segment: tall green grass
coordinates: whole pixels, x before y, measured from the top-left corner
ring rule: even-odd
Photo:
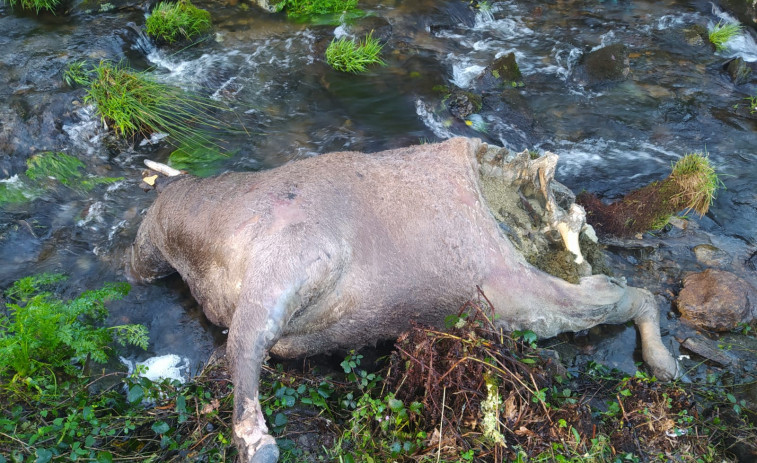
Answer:
[[[147,34],[152,37],[170,43],[183,39],[187,39],[204,34],[210,31],[212,27],[210,12],[196,7],[188,0],[180,0],[176,3],[162,2],[158,3],[146,21],[145,25]]]
[[[332,15],[351,12],[355,10],[357,6],[358,0],[280,0],[276,6],[279,11],[285,10],[289,18],[298,21],[306,21],[321,15]]]
[[[64,80],[71,85],[80,85],[86,88],[85,103],[93,104],[104,123],[118,135],[128,138],[140,134],[146,137],[155,132],[167,133],[174,145],[191,144],[210,147],[219,145],[209,133],[214,130],[231,130],[230,125],[213,115],[227,109],[217,101],[157,81],[146,72],[135,71],[122,64],[109,61],[101,61],[93,66],[83,62],[73,62],[64,74]]]
[[[60,3],[60,0],[4,0],[13,10],[18,6],[24,10],[34,10],[38,15],[41,10],[55,12]]]
[[[372,31],[363,41],[355,42],[354,40],[343,37],[332,41],[326,51],[326,60],[334,69],[342,72],[359,73],[365,72],[368,66],[373,64],[386,65],[380,57],[383,46],[378,39],[373,38]]]
[[[741,32],[742,28],[740,24],[729,23],[723,24],[722,20],[709,31],[709,39],[718,51],[724,50],[727,42],[736,36]]]

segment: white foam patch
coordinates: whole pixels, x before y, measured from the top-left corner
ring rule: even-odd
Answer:
[[[88,105],[80,108],[74,112],[80,121],[76,123],[63,125],[63,130],[69,137],[74,146],[84,151],[87,155],[91,156],[102,153],[102,140],[108,133],[107,128],[97,114],[94,105]]]
[[[188,358],[179,356],[175,354],[166,354],[166,355],[151,357],[141,362],[137,362],[136,366],[141,366],[145,367],[145,371],[141,372],[140,376],[155,382],[165,379],[176,380],[183,384],[188,379],[190,362]],[[135,363],[123,357],[119,357],[122,363],[127,366],[130,375],[134,372],[135,368]]]
[[[427,127],[433,132],[435,136],[441,139],[446,139],[451,138],[455,135],[434,115],[432,111],[429,111],[426,105],[422,100],[418,99],[415,105],[417,114]]]

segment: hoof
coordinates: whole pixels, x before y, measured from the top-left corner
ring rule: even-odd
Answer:
[[[275,442],[266,443],[256,450],[249,461],[249,463],[276,463],[279,458],[279,450]]]

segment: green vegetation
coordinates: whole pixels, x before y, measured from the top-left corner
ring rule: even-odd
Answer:
[[[344,72],[358,73],[365,72],[368,65],[376,64],[385,65],[379,56],[383,47],[378,40],[372,37],[372,31],[363,41],[356,43],[354,40],[343,37],[339,39],[333,39],[326,51],[326,61],[336,70]]]
[[[756,95],[746,98],[746,99],[749,103],[750,114],[754,114],[757,113],[757,95]]]
[[[687,210],[693,210],[701,216],[707,212],[715,197],[716,191],[724,185],[709,162],[708,153],[691,153],[686,155],[674,164],[670,178],[678,187],[680,196]]]
[[[25,175],[6,181],[0,181],[0,206],[7,204],[20,203],[36,198],[47,189],[59,183],[80,194],[90,191],[96,186],[102,184],[110,184],[123,179],[119,177],[96,177],[85,173],[85,165],[78,159],[62,152],[43,152],[34,155],[27,159],[27,169]]]
[[[591,362],[580,376],[562,370],[537,348],[536,336],[530,330],[509,335],[498,330],[480,312],[447,317],[448,331],[417,327],[401,337],[387,362],[378,369],[363,366],[363,356],[353,351],[340,363],[343,371],[324,376],[309,368],[264,367],[261,383],[261,409],[282,451],[281,461],[398,462],[442,463],[484,461],[552,462],[731,461],[726,442],[754,440],[756,434],[746,404],[714,374],[707,376],[708,385],[663,384],[641,371],[630,377]],[[79,368],[81,356],[72,355],[73,365],[60,358],[37,369],[32,378],[55,375],[58,381],[0,382],[0,452],[8,461],[41,462],[71,460],[106,462],[121,460],[146,461],[234,461],[237,455],[231,439],[233,392],[225,356],[216,357],[197,378],[184,385],[170,381],[153,382],[141,377],[111,373],[88,376]],[[5,295],[14,304],[27,307],[42,294],[39,288],[60,285],[59,276],[50,275],[17,282]],[[489,310],[480,303],[467,303],[467,309]],[[148,407],[141,404],[146,397],[156,402]]]
[[[605,204],[592,194],[584,192],[577,196],[577,201],[587,209],[587,219],[598,231],[617,236],[630,236],[652,230],[659,230],[667,224],[671,216],[682,211],[694,211],[701,216],[707,212],[715,197],[716,191],[724,185],[711,165],[707,153],[694,153],[683,156],[672,168],[672,172],[666,179],[654,182],[631,192],[615,203]]]
[[[42,274],[17,280],[6,292],[8,315],[0,314],[0,378],[13,374],[12,381],[35,387],[42,394],[42,387],[55,387],[57,374],[61,372],[73,376],[88,360],[104,364],[108,359],[109,344],[116,339],[122,344],[128,343],[147,349],[147,334],[144,327],[137,325],[124,325],[112,327],[97,327],[108,315],[104,302],[123,298],[130,289],[128,283],[106,284],[102,289],[86,291],[72,300],[61,300],[48,290],[66,279],[63,274]]]
[[[191,141],[188,143],[183,143],[169,155],[169,165],[174,168],[180,170],[184,170],[197,176],[204,177],[210,176],[218,173],[220,165],[223,161],[228,159],[230,155],[222,154],[218,147],[203,147],[201,141]]]
[[[729,23],[723,24],[722,20],[709,31],[709,41],[715,46],[716,50],[720,51],[725,49],[725,44],[741,32],[742,28],[740,24]]]
[[[131,137],[140,134],[147,137],[153,132],[167,133],[173,143],[186,144],[193,143],[203,147],[219,146],[217,141],[209,135],[209,130],[222,129],[230,129],[228,125],[214,116],[213,112],[226,110],[218,102],[156,81],[145,72],[139,72],[129,69],[125,65],[101,60],[98,65],[91,66],[84,62],[72,62],[64,75],[64,80],[70,85],[83,85],[87,92],[83,102],[93,104],[104,122],[120,136]],[[202,128],[196,128],[197,121],[202,121]]]
[[[14,8],[18,5],[21,9],[26,10],[34,10],[38,15],[41,10],[45,10],[51,12],[55,12],[60,3],[60,0],[5,0],[10,7]]]
[[[353,12],[357,6],[358,0],[282,0],[276,4],[278,11],[285,10],[289,18],[298,21],[308,21],[318,16],[327,15],[339,15],[346,13]]]
[[[180,0],[175,3],[159,2],[145,22],[146,31],[149,36],[169,43],[173,43],[183,38],[187,39],[204,34],[210,31],[212,27],[210,13],[191,4],[190,0]]]

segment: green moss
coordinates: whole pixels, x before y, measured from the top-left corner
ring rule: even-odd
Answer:
[[[85,171],[85,166],[79,159],[61,152],[46,152],[33,155],[27,161],[27,167],[26,176],[39,185],[41,185],[48,180],[53,179],[67,187],[80,192],[86,192],[92,190],[96,185],[113,183],[123,179],[120,177],[116,178],[110,177],[95,177],[87,175]]]
[[[187,39],[204,34],[212,29],[210,13],[191,4],[189,0],[181,0],[176,3],[160,2],[153,10],[151,15],[146,20],[146,31],[149,36],[170,43],[183,39]]]
[[[743,27],[739,24],[728,23],[724,24],[721,21],[710,30],[708,36],[710,41],[718,51],[725,49],[725,44],[740,33]]]
[[[366,71],[368,66],[374,64],[385,65],[380,55],[383,46],[378,40],[372,37],[372,31],[364,40],[359,42],[343,37],[339,39],[333,39],[326,51],[326,60],[335,70],[352,73],[361,73]]]
[[[38,196],[39,192],[36,188],[26,183],[18,175],[5,180],[0,180],[0,207],[12,204],[19,204],[33,199]]]

